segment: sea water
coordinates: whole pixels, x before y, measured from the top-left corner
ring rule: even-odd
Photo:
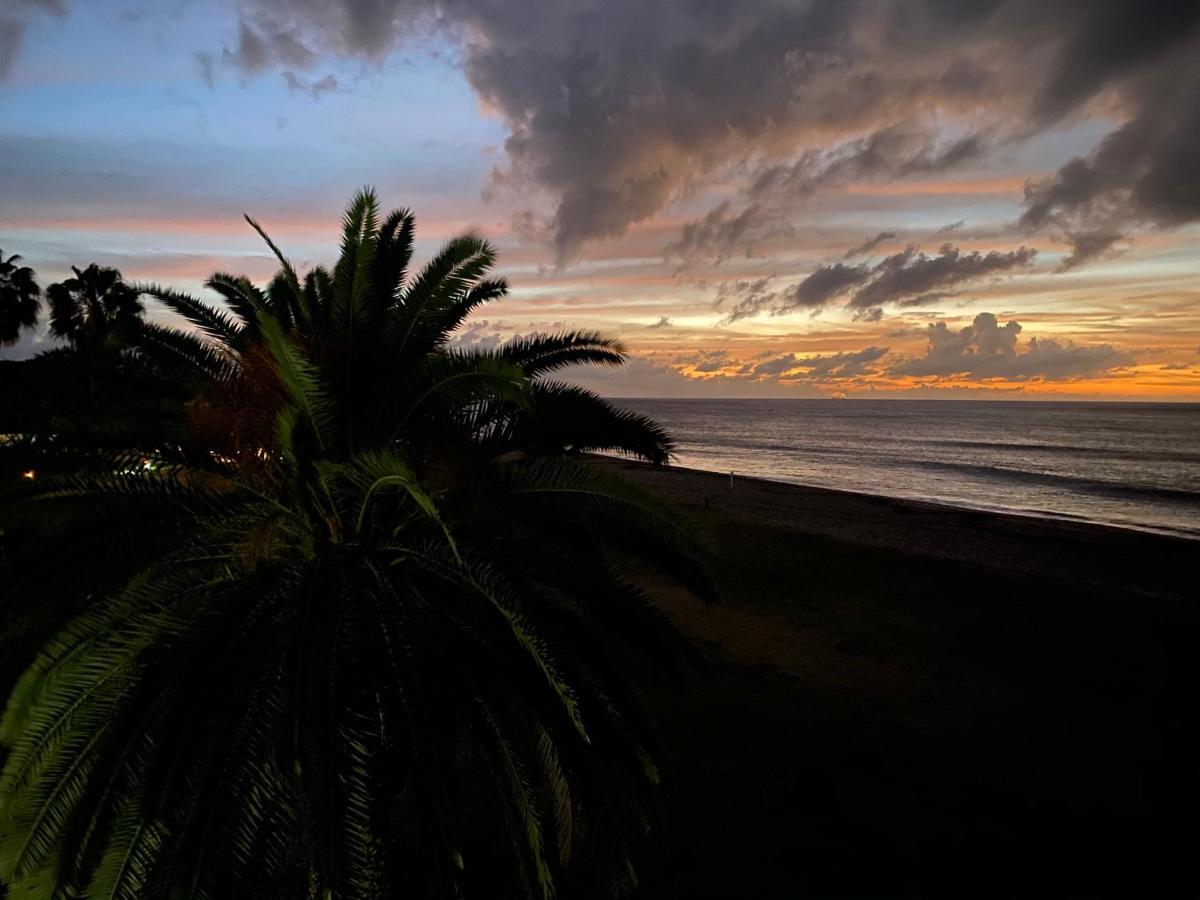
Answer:
[[[1200,538],[1200,404],[878,400],[671,400],[629,399],[615,402],[653,417],[665,425],[677,442],[677,465],[842,490],[909,498],[989,510],[1073,519]]]

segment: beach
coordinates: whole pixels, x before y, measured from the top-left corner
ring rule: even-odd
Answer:
[[[605,460],[685,511],[713,541],[709,564],[723,602],[706,606],[672,583],[637,572],[664,608],[703,649],[711,671],[680,686],[661,684],[646,699],[665,743],[670,798],[658,854],[648,864],[646,897],[872,897],[1155,896],[1190,870],[1200,789],[1200,733],[1195,722],[1195,688],[1200,682],[1200,632],[1195,582],[1200,542],[1112,528],[782,484],[765,480]]]

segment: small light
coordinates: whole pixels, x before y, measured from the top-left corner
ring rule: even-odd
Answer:
[[[33,480],[36,478],[36,471],[33,469],[29,469],[22,472],[21,475],[24,479]]]

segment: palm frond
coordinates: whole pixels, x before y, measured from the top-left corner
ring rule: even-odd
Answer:
[[[580,365],[620,365],[624,363],[626,351],[621,341],[590,331],[572,331],[558,334],[540,334],[512,339],[499,348],[500,354],[520,366],[531,376],[538,376],[565,366]]]
[[[299,279],[293,266],[259,223],[248,215],[243,218],[267,245],[280,264],[284,276],[295,297],[303,296]]]
[[[205,281],[205,286],[217,293],[223,298],[233,312],[246,324],[254,324],[258,316],[266,307],[265,299],[261,291],[254,286],[245,276],[236,276],[218,271]]]
[[[660,465],[668,462],[675,445],[667,432],[649,417],[617,407],[592,392],[574,385],[550,382],[539,382],[533,386],[528,414],[514,422],[514,439],[519,443],[550,453],[569,451],[578,452],[614,452]]]
[[[318,447],[323,449],[329,440],[334,408],[322,379],[321,372],[271,317],[265,316],[258,321],[266,344],[275,363],[279,377],[291,400],[304,416]]]
[[[347,353],[351,352],[356,334],[368,316],[367,300],[370,293],[378,239],[378,200],[373,190],[366,189],[357,194],[344,217],[341,251],[333,276],[335,288],[329,323],[332,330],[330,334]]]
[[[415,229],[415,216],[409,209],[398,209],[389,213],[380,226],[374,276],[372,282],[378,296],[377,305],[385,312],[399,297],[404,284],[412,254]]]
[[[212,339],[228,347],[235,346],[244,325],[225,313],[187,294],[153,284],[143,284],[136,287],[140,293],[153,297],[172,311],[186,319]]]

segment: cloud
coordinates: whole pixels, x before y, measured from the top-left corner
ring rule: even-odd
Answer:
[[[897,361],[887,371],[887,375],[982,380],[1067,380],[1104,374],[1135,363],[1133,356],[1108,344],[1082,345],[1050,339],[1031,338],[1022,349],[1017,343],[1023,327],[1014,319],[1001,326],[995,314],[979,313],[970,325],[954,332],[943,321],[928,325],[926,333],[928,344],[924,356]]]
[[[888,353],[889,347],[868,347],[861,351],[836,353],[831,355],[808,357],[802,361],[811,378],[835,377],[840,378],[854,377],[870,374],[874,371],[872,364],[883,358]]]
[[[888,353],[888,348],[872,346],[859,351],[800,357],[793,353],[783,354],[753,366],[750,370],[750,376],[757,378],[787,375],[789,380],[801,380],[820,381],[850,378],[873,374],[877,371],[874,365]]]
[[[906,123],[886,125],[865,136],[827,149],[806,151],[792,163],[771,165],[759,170],[749,188],[748,195],[759,200],[767,196],[801,198],[809,196],[820,188],[854,181],[943,172],[982,155],[985,145],[981,135],[972,134],[939,144],[936,130],[931,127],[916,127]]]
[[[5,17],[0,17],[0,78],[6,77],[9,73],[23,40],[25,26],[23,22]]]
[[[668,316],[662,316],[654,323],[648,326],[649,329],[663,329],[672,327],[672,322]]]
[[[800,309],[818,311],[844,296],[858,321],[879,321],[885,305],[917,306],[928,305],[953,295],[960,286],[1029,266],[1036,256],[1036,250],[1024,247],[1008,252],[965,252],[950,244],[944,244],[933,257],[911,246],[900,252],[886,257],[873,267],[866,264],[850,265],[841,262],[820,266],[798,283],[787,289],[768,292],[765,282],[738,282],[718,293],[718,306],[731,295],[740,296],[739,300],[727,313],[723,321],[727,323],[765,312],[778,316]]]
[[[749,373],[751,377],[758,378],[779,376],[797,368],[797,359],[794,353],[787,353],[757,364],[750,368]]]
[[[867,239],[844,254],[843,259],[848,259],[867,254],[876,247],[887,241],[896,239],[899,236],[897,232],[891,231],[882,231],[873,237]]]
[[[1091,231],[1081,231],[1068,235],[1073,251],[1063,260],[1058,271],[1068,271],[1104,254],[1121,241],[1124,236],[1120,231],[1099,229]]]
[[[758,167],[741,195],[741,209],[732,201],[724,201],[700,218],[683,226],[680,239],[668,247],[667,253],[685,258],[706,257],[720,261],[740,252],[752,256],[760,245],[795,235],[795,228],[789,220],[796,205],[821,190],[860,180],[887,180],[919,173],[941,172],[982,155],[984,144],[980,135],[970,135],[939,145],[934,129],[891,125],[858,139],[851,140],[826,149],[805,151],[793,162]],[[884,240],[898,236],[893,232],[885,232],[846,254],[846,258],[865,253]]]
[[[726,324],[767,311],[774,315],[782,315],[798,309],[819,310],[833,299],[867,280],[871,271],[866,265],[848,266],[842,263],[819,267],[803,280],[787,289],[778,291],[767,291],[768,278],[752,282],[736,282],[731,289],[718,293],[718,307],[728,295],[736,295],[741,298],[730,308],[722,322]]]
[[[630,356],[622,367],[595,367],[564,371],[563,380],[589,388],[609,397],[676,397],[697,396],[697,380],[686,376],[671,366],[640,356]]]
[[[698,350],[689,357],[682,358],[678,361],[690,364],[694,372],[705,374],[717,373],[734,363],[727,350],[722,349],[716,350]]]
[[[840,179],[938,171],[978,156],[985,144],[976,133],[941,139],[933,123],[940,106],[962,107],[994,80],[985,65],[970,61],[972,44],[987,42],[957,23],[977,24],[981,16],[943,12],[935,0],[909,0],[904,5],[924,19],[954,20],[888,39],[904,22],[865,0],[800,4],[761,0],[738,3],[696,3],[691,0],[563,0],[555,4],[466,0],[449,4],[423,0],[254,0],[246,4],[237,47],[227,52],[250,75],[274,59],[293,68],[288,53],[329,52],[378,59],[406,37],[432,26],[460,44],[464,71],[479,97],[507,125],[506,164],[497,170],[495,186],[538,191],[550,202],[550,237],[561,259],[570,259],[589,241],[622,235],[632,224],[648,219],[713,174],[751,163],[760,170],[759,195],[770,179],[787,179],[795,190]],[[697,234],[683,242],[733,246],[777,225],[770,204],[731,207]],[[841,149],[832,154],[806,152],[839,141]]]
[[[311,67],[317,61],[317,54],[307,46],[300,34],[293,28],[282,26],[272,27],[256,26],[244,19],[239,23],[238,39],[234,48],[225,47],[222,57],[248,75],[254,75],[270,67],[280,65],[304,69]]]
[[[214,86],[214,73],[215,61],[211,53],[204,51],[200,51],[195,53],[193,57],[202,80],[210,88]]]
[[[825,266],[821,266],[803,280],[787,296],[791,307],[818,308],[827,304],[830,300],[867,281],[871,276],[872,271],[866,265],[850,266],[841,263]]]
[[[1024,247],[1010,252],[993,251],[983,254],[977,251],[965,253],[950,244],[944,244],[936,256],[928,256],[912,247],[886,258],[872,270],[870,281],[856,292],[849,304],[856,308],[873,308],[918,297],[938,289],[947,289],[1030,265],[1036,255],[1036,250]]]
[[[340,91],[340,84],[335,76],[328,74],[318,80],[310,81],[300,77],[290,70],[285,70],[282,74],[283,79],[290,91],[305,93],[317,100],[323,93]]]
[[[716,262],[721,262],[740,252],[748,256],[755,255],[757,247],[768,241],[789,237],[795,234],[795,228],[783,220],[781,210],[754,203],[736,212],[732,211],[732,204],[725,200],[700,218],[683,226],[679,238],[666,247],[664,255],[688,260],[705,256]],[[548,234],[553,239],[553,229]]]
[[[236,42],[223,56],[249,78],[268,70],[307,72],[328,55],[378,62],[416,34],[454,42],[456,58],[478,97],[506,126],[505,161],[494,171],[493,190],[510,190],[537,208],[539,232],[566,262],[590,242],[614,237],[723,178],[736,184],[733,194],[685,228],[673,252],[722,258],[792,234],[797,204],[819,190],[861,180],[894,180],[971,165],[999,148],[1087,119],[1110,118],[1117,126],[1094,149],[1027,186],[1022,228],[1049,229],[1073,241],[1072,267],[1095,257],[1096,236],[1200,221],[1200,5],[1193,0],[1097,0],[1047,4],[1042,0],[891,0],[697,2],[693,0],[560,0],[554,4],[524,0],[243,0]],[[20,18],[0,46],[0,71],[11,66],[25,18]]]
[[[1200,171],[1195,162],[1200,136],[1200,4],[1185,2],[1156,3],[1152,15],[1142,4],[1131,2],[1102,3],[1063,46],[1055,62],[1055,74],[1035,98],[1034,108],[1043,123],[1054,123],[1102,91],[1110,92],[1119,103],[1125,123],[1105,137],[1089,154],[1072,159],[1047,178],[1031,181],[1026,187],[1022,224],[1029,228],[1055,226],[1063,230],[1075,248],[1065,267],[1078,265],[1112,246],[1121,234],[1139,226],[1172,227],[1200,220]]]
[[[25,32],[33,15],[40,11],[62,16],[68,12],[66,0],[6,0],[0,9],[0,82],[6,79],[11,72],[24,41]]]
[[[719,286],[714,305],[719,309],[731,300],[735,301],[721,322],[728,323],[753,315],[763,310],[775,307],[781,293],[770,289],[775,276],[771,274],[757,279],[726,282]]]

